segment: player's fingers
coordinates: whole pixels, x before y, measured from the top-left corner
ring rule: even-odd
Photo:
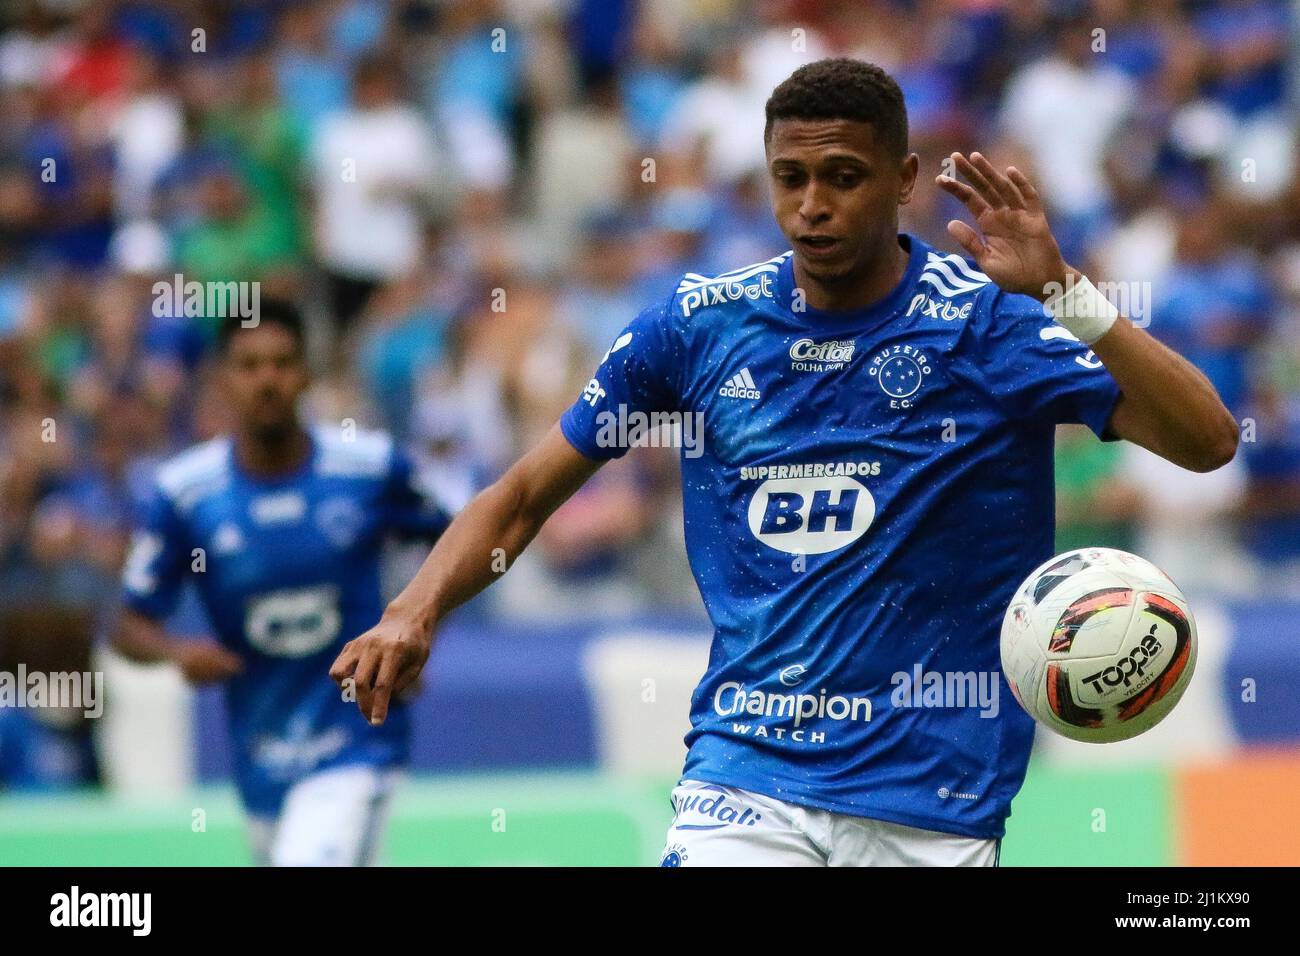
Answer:
[[[334,661],[330,668],[329,675],[336,683],[340,683],[353,674],[358,658],[356,641],[352,641],[345,645]]]
[[[1000,208],[1005,205],[1005,200],[1001,195],[991,184],[985,176],[974,164],[971,159],[960,153],[953,153],[952,157],[955,162],[957,170],[963,175],[988,206],[995,209]]]
[[[386,653],[379,667],[374,683],[374,697],[372,703],[370,720],[373,725],[381,724],[386,718],[390,696],[398,689],[398,677],[403,665],[403,656],[395,647]]]
[[[1008,177],[1015,185],[1024,199],[1025,206],[1029,211],[1036,212],[1041,209],[1040,197],[1036,189],[1027,177],[1015,167],[1011,166],[1007,170]]]
[[[395,649],[390,649],[384,656],[374,681],[368,718],[372,726],[380,726],[387,717],[389,702],[394,688],[393,673],[399,656]]]
[[[383,724],[386,719],[392,691],[391,685],[380,689],[376,689],[372,697],[369,722],[373,726],[377,727]]]
[[[376,689],[382,685],[390,687],[394,685],[397,677],[404,664],[404,657],[399,647],[392,647],[385,652],[379,664],[374,683]]]
[[[372,715],[373,697],[372,685],[379,663],[380,654],[377,650],[368,647],[362,654],[353,676],[358,707],[365,718],[369,721]]]
[[[976,231],[967,224],[959,220],[952,220],[947,225],[947,232],[978,262],[984,253],[985,248]]]
[[[992,187],[1007,206],[1014,209],[1024,209],[1024,201],[1018,190],[1008,177],[996,169],[989,160],[980,153],[972,153],[971,161]]]
[[[407,662],[398,670],[394,682],[394,694],[400,696],[413,684],[418,680],[422,669],[413,662]]]
[[[977,218],[988,208],[988,204],[978,195],[972,187],[953,178],[942,175],[936,178],[936,182],[940,187],[963,203]]]

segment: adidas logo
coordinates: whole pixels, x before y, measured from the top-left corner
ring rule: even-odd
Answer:
[[[719,390],[719,395],[724,397],[757,400],[761,395],[747,367],[746,367],[727,381]]]

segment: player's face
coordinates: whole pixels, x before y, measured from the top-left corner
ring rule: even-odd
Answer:
[[[845,120],[776,120],[767,143],[768,169],[772,185],[773,209],[780,228],[790,242],[802,274],[817,281],[836,281],[867,273],[881,257],[897,254],[898,206],[910,200],[919,164],[915,154],[899,159],[883,147],[871,123]]]
[[[222,368],[225,393],[241,430],[270,437],[296,425],[296,403],[308,384],[308,373],[300,345],[291,333],[278,325],[268,323],[253,329],[238,331],[230,341]]]

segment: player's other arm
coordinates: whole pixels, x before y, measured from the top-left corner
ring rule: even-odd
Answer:
[[[114,649],[129,659],[143,663],[174,662],[190,683],[205,683],[227,679],[240,672],[243,666],[239,657],[213,640],[182,638],[168,633],[162,624],[176,606],[183,588],[189,549],[186,532],[170,501],[161,489],[155,488],[144,510],[143,519],[132,538],[122,575],[123,609],[115,623],[111,640]]]
[[[951,155],[969,185],[943,175],[936,180],[943,189],[963,202],[973,215],[980,231],[957,219],[948,224],[948,231],[1004,291],[1030,295],[1047,304],[1059,322],[1090,346],[1122,391],[1106,427],[1110,434],[1133,441],[1180,466],[1200,473],[1215,470],[1234,458],[1239,440],[1238,425],[1207,378],[1192,364],[1117,313],[1080,274],[1063,261],[1034,186],[1014,166],[1001,173],[980,153]]]
[[[526,548],[552,513],[579,489],[602,464],[577,452],[557,425],[495,483],[482,491],[455,517],[406,589],[393,599],[376,626],[347,644],[330,669],[331,677],[341,684],[351,677],[361,712],[374,725],[386,719],[391,694],[404,690],[417,678],[429,655],[436,626],[448,613],[490,585]]]
[[[1206,376],[1191,363],[1122,316],[1091,347],[1122,390],[1107,425],[1108,433],[1132,441],[1180,466],[1196,472],[1209,472],[1226,465],[1236,455],[1239,439],[1238,425]]]
[[[158,663],[171,662],[178,666],[186,680],[195,685],[225,680],[241,672],[243,668],[242,659],[213,640],[174,637],[167,632],[161,622],[137,610],[126,608],[120,615],[112,637],[112,645],[116,651],[131,660],[142,663]]]

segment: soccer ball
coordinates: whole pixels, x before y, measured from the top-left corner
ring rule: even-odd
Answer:
[[[1090,547],[1059,554],[1034,570],[1016,592],[1006,612],[1001,632],[1001,665],[1017,701],[1039,723],[1067,737],[1086,742],[1107,743],[1131,738],[1153,727],[1172,710],[1192,678],[1197,652],[1195,623],[1183,594],[1168,576],[1142,557],[1115,549]]]

